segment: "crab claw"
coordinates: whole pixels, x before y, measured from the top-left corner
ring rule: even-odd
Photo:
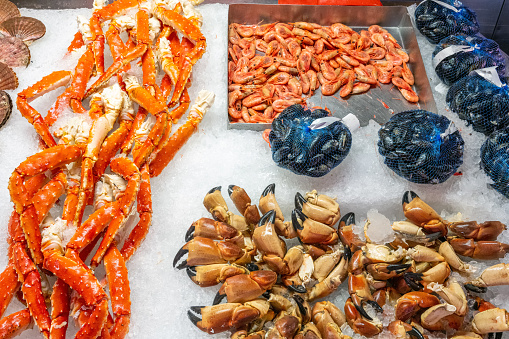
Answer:
[[[307,291],[305,287],[301,285],[296,285],[290,284],[292,285],[285,286],[290,290],[299,293],[306,293]]]
[[[181,263],[178,266],[177,264],[181,258],[189,252],[189,250],[184,248],[185,244],[177,253],[173,261],[173,267],[179,269],[185,268],[187,264],[187,260],[185,260]]]
[[[220,291],[218,291],[215,296],[213,300],[213,301],[212,305],[216,305],[220,303],[226,296],[226,294],[221,294]]]
[[[297,192],[295,196],[294,202],[295,204],[295,208],[302,211],[303,205],[307,200],[303,197],[301,193]]]
[[[275,192],[275,183],[271,184],[269,184],[264,190],[261,195],[263,197],[267,196],[267,195],[272,193],[273,195]]]
[[[413,265],[409,264],[392,264],[385,267],[390,271],[396,271],[398,274],[401,273]]]
[[[273,224],[275,222],[276,214],[275,210],[270,210],[261,217],[259,223],[258,222],[258,227],[260,227],[268,223],[272,223]]]
[[[403,194],[402,201],[402,205],[404,205],[409,203],[415,198],[419,196],[415,193],[416,192],[411,191],[407,191]]]
[[[352,252],[350,248],[351,247],[346,246],[345,247],[344,251],[343,256],[346,260],[350,260],[352,256]]]
[[[409,336],[414,337],[418,339],[425,339],[425,337],[423,335],[416,327],[412,326],[412,329],[406,332]]]
[[[425,287],[419,282],[422,278],[422,274],[418,273],[408,272],[403,275],[403,278],[409,287],[416,291],[422,290]]]
[[[212,215],[214,219],[224,222],[226,221],[227,217],[228,208],[224,199],[221,193],[221,186],[217,186],[209,190],[205,196],[203,203],[205,207]]]
[[[358,305],[355,303],[353,303],[353,304],[361,316],[365,318],[370,321],[374,320],[373,319],[373,318],[369,316],[367,312],[366,312],[362,306],[363,305]]]
[[[372,300],[367,300],[366,303],[370,304],[377,312],[382,313],[383,313],[383,309],[376,301]]]
[[[340,223],[342,222],[346,225],[350,225],[355,224],[355,214],[352,212],[350,212],[346,214],[340,219]]]
[[[186,269],[187,274],[189,277],[189,278],[193,279],[197,274],[196,270],[196,266],[187,266]],[[175,262],[174,265],[175,267]]]
[[[228,193],[230,197],[231,197],[231,196],[233,192],[233,190],[236,185],[229,185],[228,188]]]
[[[298,230],[302,231],[304,228],[303,224],[302,224],[307,218],[307,217],[302,211],[298,209],[294,209],[292,212],[292,225]],[[301,220],[299,223],[299,219]]]
[[[430,242],[438,239],[442,237],[442,232],[437,232],[429,234],[428,234],[425,236],[428,242],[429,240]],[[444,237],[443,241],[447,241],[448,240]]]
[[[305,318],[307,314],[307,310],[305,306],[304,305],[304,300],[301,296],[297,295],[294,295],[293,298],[296,303],[298,307],[302,317]]]
[[[186,233],[185,237],[185,241],[188,242],[193,239],[195,230],[195,226],[193,225],[192,224]]]
[[[465,284],[464,286],[466,289],[475,293],[486,293],[487,291],[487,287],[476,286],[472,284]]]
[[[202,320],[201,315],[201,309],[205,306],[191,306],[187,313],[189,318],[194,325],[198,327],[199,327],[198,324]]]

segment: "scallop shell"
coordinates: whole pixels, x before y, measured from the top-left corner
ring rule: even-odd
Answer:
[[[28,66],[30,59],[30,52],[26,44],[20,39],[15,37],[8,36],[0,37],[0,61],[12,67],[24,66]]]
[[[7,0],[0,0],[0,22],[2,22],[13,17],[18,17],[20,16],[20,12],[16,5],[13,3]]]
[[[10,116],[12,109],[12,101],[10,97],[6,92],[2,91],[0,91],[0,128],[5,124]]]
[[[34,18],[28,17],[14,17],[5,21],[0,24],[0,33],[5,35],[17,37],[24,41],[28,45],[32,42],[44,36],[46,29],[45,25],[40,21]]]
[[[18,86],[18,80],[16,74],[7,64],[0,62],[0,90],[12,90],[17,88]]]

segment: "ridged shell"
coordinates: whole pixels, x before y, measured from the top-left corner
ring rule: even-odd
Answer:
[[[24,41],[28,45],[32,42],[44,36],[46,29],[45,25],[40,21],[34,18],[28,17],[14,17],[5,21],[0,24],[0,33],[5,35],[17,37]]]
[[[30,59],[30,52],[26,44],[20,39],[15,37],[8,36],[0,37],[0,61],[10,66],[11,67],[28,66]]]
[[[7,0],[0,0],[0,22],[2,22],[13,17],[18,17],[20,16],[20,12],[16,5],[13,3]]]
[[[0,91],[0,128],[6,123],[12,111],[12,101],[10,97],[6,92],[2,91]]]
[[[17,88],[18,86],[18,81],[17,77],[15,73],[7,64],[0,62],[0,90],[12,90]]]

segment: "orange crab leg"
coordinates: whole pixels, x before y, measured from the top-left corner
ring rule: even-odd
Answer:
[[[33,205],[37,213],[37,222],[40,223],[61,195],[65,192],[65,188],[67,183],[66,175],[61,171],[54,177],[35,194],[32,200]]]
[[[101,242],[97,251],[91,261],[91,267],[97,267],[102,260],[106,252],[112,243],[118,231],[125,222],[129,214],[136,195],[138,193],[141,176],[139,170],[131,161],[126,158],[117,158],[112,161],[111,166],[112,171],[116,172],[122,175],[128,182],[126,189],[122,195],[122,196],[117,199],[118,204],[120,205],[120,209],[123,213],[115,217],[108,227]]]
[[[0,319],[9,304],[13,295],[19,288],[18,277],[12,260],[9,260],[9,263],[4,271],[0,275],[0,286],[2,286],[2,290],[0,292]]]
[[[128,155],[135,140],[136,132],[141,126],[145,120],[148,114],[148,111],[141,106],[139,106],[139,108],[128,135],[121,147],[122,153]]]
[[[121,15],[125,11],[131,8],[135,7],[139,4],[139,0],[117,0],[100,9],[94,11],[93,16],[95,16],[101,20],[101,22],[112,19],[114,16]]]
[[[16,312],[0,320],[0,338],[13,338],[21,333],[26,329],[30,327],[32,318],[31,318],[29,310],[26,309],[21,311]]]
[[[171,99],[168,105],[169,107],[173,107],[179,100],[187,84],[191,74],[193,64],[188,57],[181,57],[179,66],[180,70],[179,77],[175,85],[175,88]],[[193,45],[188,39],[184,38],[182,40],[182,55],[184,56],[194,47],[189,47]]]
[[[171,160],[197,129],[197,127],[203,118],[203,113],[198,111],[194,111],[194,114],[190,114],[186,122],[181,126],[178,129],[170,138],[165,147],[161,149],[151,161],[149,169],[151,177],[158,176]]]
[[[174,109],[170,112],[171,117],[174,123],[178,122],[178,121],[185,113],[189,107],[190,103],[190,97],[189,97],[187,88],[184,88],[184,89],[181,96],[179,100],[180,103],[179,106]]]
[[[19,111],[34,127],[36,131],[44,142],[46,147],[52,147],[56,145],[56,143],[48,128],[47,124],[38,111],[33,108],[29,103],[33,100],[61,86],[64,86],[68,84],[71,78],[71,73],[67,71],[56,71],[47,76],[44,77],[39,81],[30,87],[18,93],[17,99],[16,103]]]
[[[109,248],[104,257],[104,263],[109,286],[110,296],[113,314],[115,315],[115,322],[113,328],[110,333],[113,338],[124,338],[127,334],[129,327],[131,309],[130,292],[127,267],[126,268],[124,259],[115,244],[113,243]]]
[[[98,75],[102,75],[104,72],[104,50],[105,38],[101,26],[100,18],[92,14],[90,21],[90,27],[92,35],[92,39],[93,41],[91,45],[93,51],[94,61]]]
[[[81,56],[75,69],[73,79],[71,84],[68,90],[70,93],[70,105],[72,109],[75,113],[86,113],[87,111],[82,104],[83,97],[86,89],[87,84],[92,74],[93,69],[94,65],[94,60],[93,56],[92,49],[88,48],[86,52]]]
[[[15,267],[18,274],[18,278],[23,283],[21,288],[29,310],[40,330],[46,338],[48,338],[51,321],[48,311],[46,307],[44,298],[42,294],[41,283],[41,278],[34,263],[30,259],[27,254],[22,243],[15,243],[13,249],[13,255]]]
[[[53,291],[51,297],[51,303],[52,307],[51,316],[50,339],[65,338],[66,331],[68,326],[68,320],[70,308],[69,300],[70,292],[68,285],[61,279],[57,279],[57,280],[53,286]]]
[[[135,252],[147,235],[152,219],[152,206],[151,193],[149,169],[146,163],[141,170],[141,177],[140,188],[137,195],[137,211],[140,217],[140,220],[130,233],[121,250],[124,260],[128,261]]]

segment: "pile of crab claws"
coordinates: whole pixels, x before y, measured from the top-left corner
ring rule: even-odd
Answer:
[[[469,291],[476,293],[486,293],[487,291],[487,287],[477,286],[476,286],[472,284],[466,283],[468,284],[464,284],[465,289],[466,289]]]
[[[268,223],[272,223],[272,225],[275,221],[276,215],[276,211],[274,210],[270,210],[261,217],[258,224],[258,227],[260,227]]]
[[[215,296],[213,300],[213,301],[212,305],[216,305],[220,303],[221,303],[221,302],[226,296],[226,294],[221,294],[220,291],[218,291]]]
[[[187,311],[188,317],[194,325],[198,327],[198,321],[199,323],[202,319],[201,318],[201,309],[206,306],[191,306],[188,311],[188,313]]]
[[[414,337],[418,339],[425,339],[425,337],[423,335],[416,327],[412,326],[412,329],[406,332],[409,336]]]
[[[296,230],[302,231],[304,228],[302,224],[307,218],[307,217],[302,211],[298,209],[294,209],[292,212],[291,219],[292,217],[292,224]],[[299,219],[301,220],[299,223]]]
[[[292,285],[288,285],[287,288],[292,291],[298,293],[306,293],[307,291],[305,287],[300,285],[296,285],[290,284]]]
[[[422,274],[418,273],[410,272],[408,272],[403,274],[403,278],[409,287],[416,291],[422,290],[425,287],[419,282],[422,278]]]
[[[304,203],[308,201],[303,197],[301,193],[297,192],[294,199],[295,209],[302,210],[303,206]]]
[[[402,204],[404,207],[406,203],[407,204],[411,202],[414,198],[418,197],[418,196],[415,192],[411,191],[406,191],[403,195],[402,200]]]
[[[264,197],[272,193],[273,195],[275,192],[275,183],[272,183],[267,186],[262,193],[261,196]]]
[[[177,252],[173,261],[173,267],[179,269],[179,270],[184,268],[187,264],[187,260],[183,260],[180,264],[178,264],[179,260],[189,252],[186,248],[185,250],[183,247]]]
[[[346,225],[350,225],[355,224],[355,214],[352,212],[350,212],[346,214],[340,219],[340,223],[342,223],[342,222]]]
[[[188,242],[194,238],[195,226],[193,225],[191,225],[185,235],[185,241]]]

